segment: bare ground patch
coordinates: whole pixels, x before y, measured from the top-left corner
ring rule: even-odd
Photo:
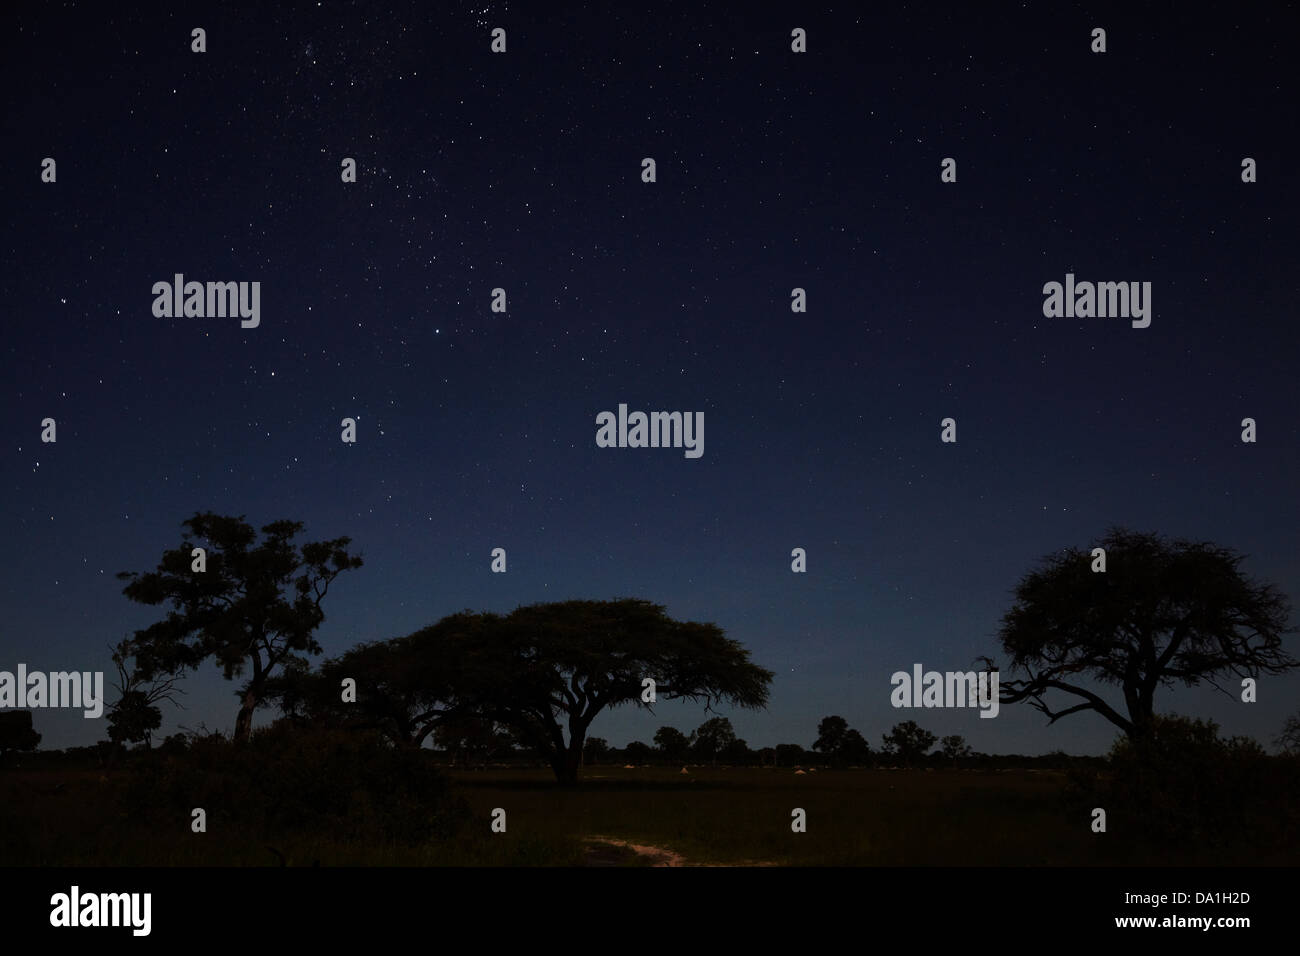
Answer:
[[[611,837],[594,836],[585,838],[589,848],[586,860],[587,866],[616,866],[630,863],[660,867],[714,866],[776,866],[774,862],[760,861],[743,861],[724,864],[688,861],[683,855],[668,848],[636,843]]]

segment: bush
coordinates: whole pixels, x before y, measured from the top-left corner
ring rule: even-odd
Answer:
[[[133,813],[167,821],[188,820],[194,807],[206,810],[209,832],[220,828],[265,840],[309,834],[342,841],[381,840],[413,845],[454,835],[469,816],[464,803],[450,793],[449,783],[426,752],[396,749],[376,736],[356,731],[337,730],[315,731],[279,722],[257,733],[241,748],[219,734],[191,735],[186,748],[176,743],[155,756],[163,758],[139,764],[128,791]]]
[[[1253,739],[1240,737],[1221,738],[1215,722],[1162,716],[1156,719],[1150,739],[1138,741],[1122,738],[1112,748],[1108,773],[1075,775],[1076,792],[1107,811],[1108,832],[1121,834],[1135,844],[1180,855],[1217,855],[1226,850],[1265,855],[1296,845],[1300,829],[1300,817],[1290,796],[1298,780],[1297,761],[1269,757]]]

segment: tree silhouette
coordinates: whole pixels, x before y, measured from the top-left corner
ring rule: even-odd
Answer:
[[[289,663],[280,675],[266,683],[266,699],[275,700],[286,716],[311,724],[378,730],[395,743],[411,749],[421,748],[428,737],[447,725],[448,741],[457,736],[452,724],[485,723],[482,717],[456,701],[449,682],[455,671],[448,650],[458,641],[461,646],[474,640],[482,622],[468,612],[447,617],[433,627],[406,637],[361,643],[338,657],[325,660],[318,671],[309,671],[301,660]],[[345,684],[351,683],[355,699],[344,699]]]
[[[110,740],[118,744],[144,741],[151,749],[151,734],[161,726],[161,709],[148,703],[145,693],[138,691],[127,691],[121,696],[108,715],[109,733]]]
[[[7,754],[12,751],[24,751],[35,750],[42,736],[34,730],[32,724],[32,713],[28,710],[19,710],[15,711],[0,712],[0,766],[5,765]]]
[[[653,749],[648,745],[640,741],[630,741],[623,750],[624,759],[633,764],[644,764],[649,762],[654,753]]]
[[[1275,739],[1275,743],[1285,754],[1294,755],[1300,755],[1300,713],[1288,717],[1279,736]]]
[[[470,716],[440,724],[434,732],[434,741],[437,746],[451,754],[453,765],[459,760],[466,764],[475,759],[486,761],[500,754],[509,753],[514,744],[510,735],[493,722],[476,717]]]
[[[835,714],[824,718],[818,724],[818,737],[812,746],[813,750],[819,752],[828,757],[834,757],[842,748],[850,728],[845,719]]]
[[[972,748],[965,741],[961,735],[950,735],[942,738],[940,744],[944,757],[951,762],[955,762],[972,754]]]
[[[818,736],[812,748],[830,760],[836,765],[867,763],[871,758],[870,745],[858,731],[851,728],[843,718],[836,715],[832,715],[820,720],[818,727]]]
[[[896,757],[905,765],[909,766],[927,754],[937,742],[937,737],[932,733],[920,727],[913,721],[909,720],[895,725],[890,732],[882,736],[885,752]]]
[[[117,744],[141,741],[151,748],[151,734],[161,726],[161,710],[156,704],[165,700],[180,707],[174,696],[185,692],[176,686],[178,678],[155,674],[150,680],[144,680],[138,669],[128,666],[134,652],[130,639],[125,639],[112,649],[112,658],[119,677],[115,686],[119,692],[119,698],[111,707],[107,718],[110,740]]]
[[[692,749],[695,755],[701,759],[716,765],[718,756],[736,743],[737,739],[731,723],[727,717],[712,717],[694,731]]]
[[[778,744],[773,749],[774,766],[792,766],[805,762],[808,754],[800,744]]]
[[[838,752],[842,762],[848,764],[866,764],[872,761],[872,753],[869,743],[861,733],[855,729],[850,728],[845,735]]]
[[[763,708],[773,673],[750,662],[749,652],[712,623],[680,622],[667,617],[663,607],[642,599],[571,601],[522,607],[507,615],[462,611],[403,638],[362,647],[321,668],[324,676],[313,680],[299,677],[280,699],[310,719],[313,714],[376,724],[407,741],[420,741],[439,724],[471,714],[509,727],[520,744],[546,755],[560,784],[576,783],[588,727],[601,710],[626,704],[650,708],[642,698],[644,678],[656,680],[656,699],[705,701],[706,708],[725,700],[744,707]],[[356,680],[357,704],[339,704],[339,680],[346,675]]]
[[[187,532],[180,547],[165,552],[155,572],[120,572],[117,578],[129,581],[122,591],[130,600],[149,605],[171,604],[166,618],[136,633],[130,642],[138,670],[133,679],[146,683],[164,674],[178,676],[214,657],[227,679],[244,674],[246,666],[253,673],[238,693],[241,700],[233,739],[244,744],[250,736],[254,712],[265,698],[268,683],[278,669],[305,654],[318,654],[322,651],[313,634],[325,618],[320,605],[334,579],[345,570],[362,566],[361,558],[347,554],[348,537],[294,546],[290,540],[304,529],[301,523],[282,520],[263,526],[264,542],[253,548],[257,532],[240,517],[220,516],[209,512],[196,514],[182,523]],[[206,569],[199,571],[194,540],[205,541]]]
[[[721,759],[725,764],[739,766],[748,765],[755,759],[755,755],[743,738],[734,737],[717,752],[717,758]]]
[[[725,700],[742,707],[765,707],[773,673],[750,662],[749,652],[712,623],[678,622],[666,616],[663,606],[635,598],[613,601],[571,601],[522,607],[486,628],[487,634],[459,656],[452,686],[458,703],[486,713],[515,730],[519,737],[548,755],[559,783],[575,783],[587,728],[602,709],[630,703],[643,707],[643,678],[655,679],[657,699],[705,701],[706,707]],[[560,719],[566,720],[569,738],[566,743]]]
[[[1112,527],[1099,544],[1105,550],[1106,570],[1094,572],[1092,552],[1073,548],[1048,558],[1017,585],[1014,605],[1004,617],[999,638],[1015,673],[1024,672],[1025,678],[1001,681],[1001,703],[1029,702],[1053,721],[1074,713],[1093,709],[1133,738],[1145,737],[1152,723],[1156,688],[1180,682],[1189,687],[1205,682],[1222,690],[1219,679],[1282,673],[1300,664],[1281,648],[1289,611],[1285,597],[1274,587],[1244,579],[1238,568],[1244,556],[1209,543],[1180,540],[1170,543],[1157,536]],[[1122,688],[1124,714],[1095,691],[1076,682],[1082,676]],[[1055,711],[1044,699],[1051,690],[1079,697],[1080,703]]]
[[[674,727],[668,726],[662,726],[655,733],[653,739],[656,747],[668,762],[673,763],[685,761],[689,755],[692,739]]]

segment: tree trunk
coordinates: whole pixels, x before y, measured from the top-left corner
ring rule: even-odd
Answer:
[[[574,733],[567,748],[554,755],[551,761],[552,768],[556,775],[557,781],[561,786],[575,786],[578,780],[581,763],[584,735],[580,733]]]
[[[1152,736],[1153,718],[1151,715],[1140,715],[1134,715],[1130,722],[1131,728],[1128,733],[1130,739],[1136,741],[1148,740]]]
[[[578,780],[579,767],[577,762],[570,751],[565,751],[550,761],[558,783],[562,786],[575,786]]]
[[[253,716],[258,703],[258,697],[251,687],[244,695],[237,718],[234,735],[234,742],[238,744],[247,743],[251,736]]]
[[[265,680],[268,672],[274,665],[273,659],[264,667],[259,651],[254,650],[250,653],[253,675],[243,696],[235,727],[234,740],[235,744],[246,744],[250,738],[254,713],[261,699]],[[260,630],[255,635],[260,640],[263,636]]]
[[[1136,741],[1148,739],[1151,735],[1154,721],[1154,711],[1153,692],[1146,687],[1132,689],[1131,693],[1125,693],[1129,697],[1128,704],[1130,728],[1128,732],[1129,738]]]

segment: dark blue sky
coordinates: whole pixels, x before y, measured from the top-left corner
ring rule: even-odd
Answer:
[[[1242,550],[1248,574],[1300,596],[1296,184],[1294,12],[1241,4],[1196,21],[1185,10],[1012,3],[941,14],[920,6],[667,4],[646,12],[579,5],[522,8],[485,2],[469,5],[319,3],[280,11],[242,3],[124,11],[73,3],[4,13],[5,335],[0,351],[9,431],[0,464],[5,530],[0,669],[111,670],[107,646],[160,616],[123,598],[116,571],[152,569],[195,510],[305,521],[309,540],[349,535],[367,562],[332,587],[320,636],[327,653],[412,631],[462,608],[504,611],[535,601],[636,596],[662,603],[675,618],[715,621],[776,673],[768,711],[727,713],[752,746],[813,742],[819,718],[837,712],[871,740],[904,718],[991,752],[1103,752],[1115,735],[1102,718],[1084,713],[1053,725],[1021,705],[983,721],[973,711],[893,710],[888,676],[898,669],[965,670],[982,653],[1002,657],[994,634],[1017,581],[1048,552],[1091,545],[1112,523]],[[261,281],[261,326],[243,330],[237,318],[154,318],[151,286],[178,273],[199,281]],[[1156,707],[1206,717],[1270,743],[1300,696],[1298,676],[1266,679],[1253,706],[1210,692],[1165,692]],[[596,448],[595,416],[624,402],[632,409],[705,412],[705,451]],[[1154,313],[1149,329],[1120,318],[1044,319],[1042,286],[1070,274],[1087,281],[1150,281]],[[235,690],[212,665],[187,681],[186,711],[165,710],[165,726],[233,727]],[[689,731],[707,717],[698,706],[661,705],[654,717],[629,708],[599,717],[591,732],[620,745],[669,722]],[[88,744],[107,728],[66,712],[36,712],[44,747]],[[807,28],[809,53],[790,53],[791,28]],[[1088,52],[1092,27],[1108,30],[1108,53]],[[507,29],[508,53],[487,51],[493,26]],[[808,574],[790,573],[791,548],[807,548]],[[489,573],[492,548],[507,548],[509,572]],[[358,420],[358,443],[339,441],[342,417]],[[956,418],[958,443],[941,444],[939,421]],[[958,183],[940,183],[940,160],[957,159]],[[340,183],[342,158],[357,159],[359,182]],[[194,26],[207,29],[208,53],[189,52]],[[790,312],[793,287],[807,289],[808,314]],[[40,443],[44,417],[57,419],[58,444]],[[492,288],[506,288],[508,313],[489,311]],[[1258,420],[1258,443],[1239,441],[1245,416]],[[39,182],[44,157],[57,159],[57,184]],[[1258,183],[1240,181],[1244,156],[1258,161]],[[645,156],[657,160],[657,183],[640,181]]]

